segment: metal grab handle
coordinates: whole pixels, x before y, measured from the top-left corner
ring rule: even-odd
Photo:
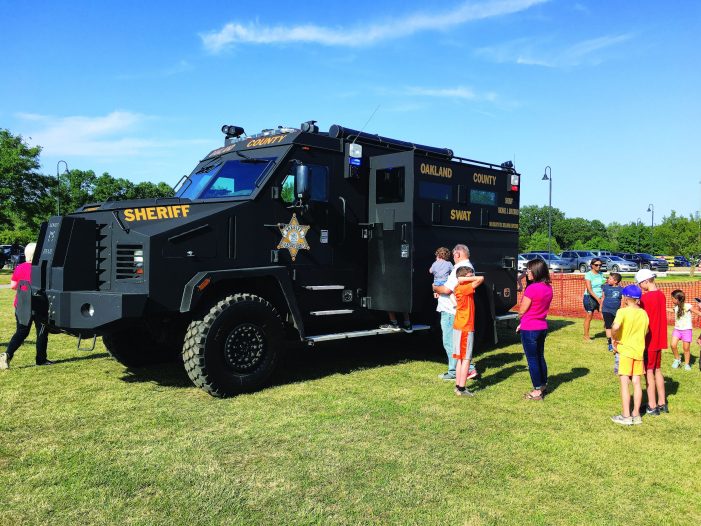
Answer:
[[[346,238],[346,200],[341,196],[337,197],[341,201],[342,207],[342,216],[343,220],[342,225],[342,237],[341,242],[344,242]]]
[[[407,225],[406,224],[402,224],[401,231],[401,240],[402,242],[406,242],[407,241],[406,237],[406,233],[407,229],[406,230]]]

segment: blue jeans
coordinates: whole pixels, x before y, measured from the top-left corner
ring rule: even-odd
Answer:
[[[544,345],[547,334],[547,329],[543,330],[521,330],[521,339],[524,351],[528,364],[529,371],[534,389],[540,389],[546,386],[547,382],[547,366],[544,356]]]
[[[456,374],[456,366],[457,360],[452,357],[453,351],[453,333],[454,315],[446,312],[440,312],[440,321],[443,345],[448,358],[448,373],[454,375]]]

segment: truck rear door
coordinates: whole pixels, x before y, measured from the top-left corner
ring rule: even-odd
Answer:
[[[414,162],[413,152],[409,151],[371,157],[370,161],[368,237],[368,294],[370,298],[369,307],[373,309],[400,312],[412,312],[413,242]]]

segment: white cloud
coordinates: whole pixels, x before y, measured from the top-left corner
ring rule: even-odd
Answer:
[[[28,123],[29,130],[25,135],[31,136],[33,144],[42,145],[42,154],[60,156],[117,157],[131,157],[145,155],[157,149],[173,148],[178,145],[198,143],[202,141],[164,141],[139,137],[139,128],[146,122],[155,120],[154,117],[126,111],[115,111],[106,115],[97,117],[77,116],[59,117],[27,113],[16,114],[17,118]]]
[[[633,34],[628,33],[617,35],[608,35],[579,42],[559,50],[555,50],[551,42],[531,41],[524,39],[513,40],[497,46],[481,48],[477,50],[477,54],[489,60],[501,63],[513,63],[527,65],[534,65],[553,68],[578,66],[585,63],[594,64],[600,63],[603,59],[598,52],[621,44],[633,38]]]
[[[487,0],[480,3],[470,1],[461,3],[453,9],[445,12],[431,13],[424,12],[405,15],[382,21],[349,28],[338,27],[332,28],[311,24],[292,26],[267,26],[256,23],[243,24],[236,22],[230,22],[221,29],[200,34],[205,49],[213,53],[217,53],[234,44],[264,44],[311,43],[332,46],[357,47],[370,45],[380,41],[399,38],[419,32],[444,30],[473,21],[507,15],[522,11],[549,0]]]
[[[497,95],[493,92],[478,93],[468,87],[461,86],[446,88],[429,88],[412,86],[406,89],[406,94],[411,95],[427,97],[458,99],[476,101],[486,101],[493,102],[497,100]]]

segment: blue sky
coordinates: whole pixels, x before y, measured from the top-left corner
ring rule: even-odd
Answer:
[[[553,169],[553,204],[571,217],[597,218],[605,222],[651,221],[648,205],[654,204],[656,224],[673,210],[686,216],[701,209],[701,169],[697,164],[701,131],[701,66],[698,36],[701,32],[701,2],[522,0],[358,1],[256,2],[213,1],[27,2],[0,0],[0,125],[42,147],[43,172],[55,175],[57,161],[66,160],[70,169],[88,169],[134,180],[174,183],[208,151],[223,144],[220,128],[223,123],[242,125],[249,134],[278,125],[294,126],[314,118],[324,132],[332,123],[359,129],[377,109],[365,130],[404,140],[453,149],[457,155],[490,162],[514,160],[522,178],[522,204],[548,205],[548,185],[541,180],[546,164]]]

